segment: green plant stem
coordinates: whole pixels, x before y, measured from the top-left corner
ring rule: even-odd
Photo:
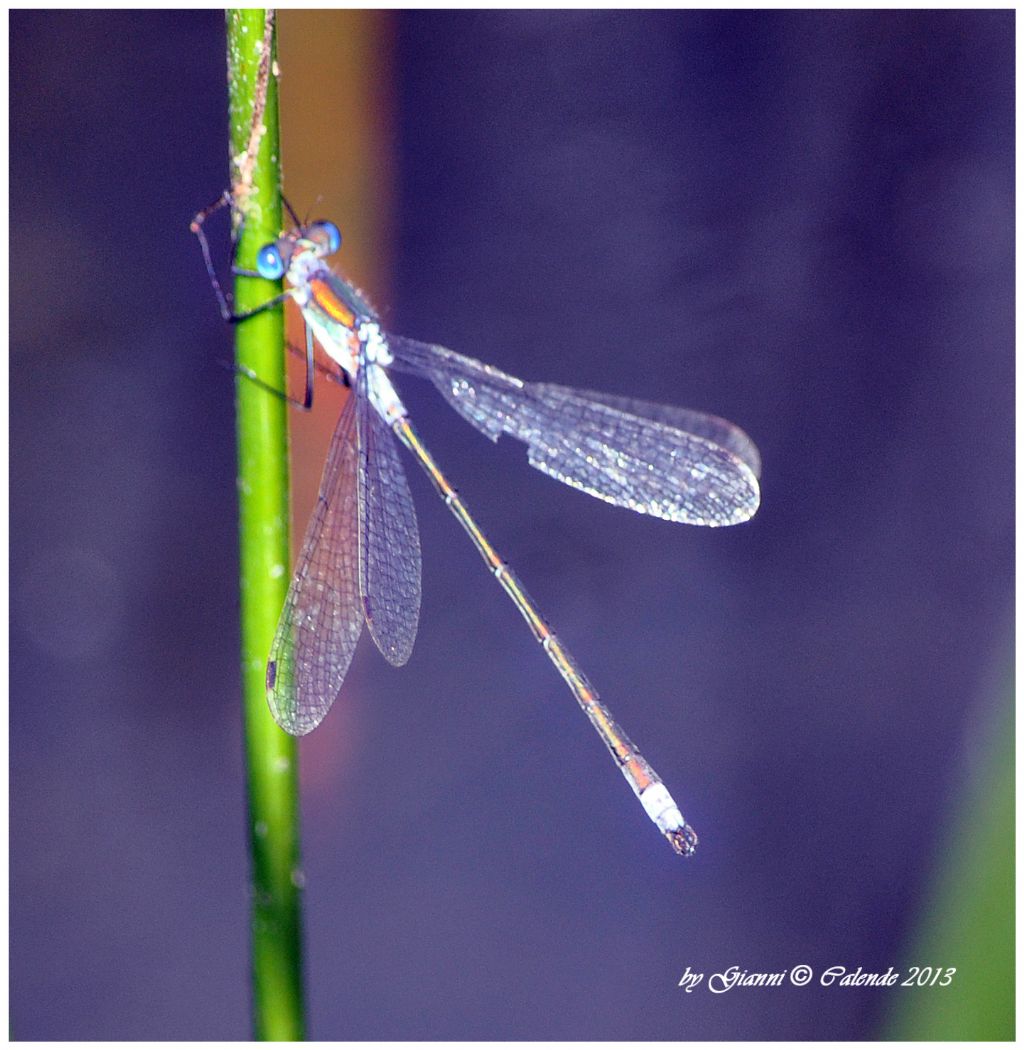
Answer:
[[[298,814],[297,743],[275,725],[266,706],[265,665],[289,580],[289,529],[286,401],[239,375],[236,385],[240,559],[240,606],[244,721],[252,876],[252,989],[255,1036],[267,1040],[302,1040],[305,1031],[302,977],[300,840]],[[261,10],[230,10],[227,18],[233,224],[237,237],[236,266],[254,270],[257,250],[280,234],[281,214],[276,48],[272,13]],[[283,308],[279,307],[256,314],[236,327],[236,362],[279,390],[285,389]],[[236,276],[233,305],[238,314],[253,309],[281,292],[280,282]]]

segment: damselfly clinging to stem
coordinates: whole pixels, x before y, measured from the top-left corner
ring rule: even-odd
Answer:
[[[662,782],[619,726],[506,563],[497,554],[423,444],[391,380],[392,371],[430,379],[454,409],[494,442],[505,433],[527,444],[529,464],[563,482],[613,504],[672,521],[712,526],[737,524],[750,518],[759,506],[759,454],[750,439],[732,423],[698,412],[548,384],[527,383],[452,350],[388,334],[363,296],[324,261],[340,247],[341,235],[332,222],[301,223],[292,211],[295,228],[259,250],[255,276],[289,281],[287,290],[252,313],[290,298],[300,307],[307,330],[306,406],[312,400],[313,338],[335,362],[352,390],[333,435],[315,511],[309,524],[270,653],[267,668],[267,698],[275,721],[292,735],[308,734],[325,717],[342,685],[364,622],[379,650],[392,665],[402,666],[411,654],[419,618],[421,562],[416,514],[392,434],[411,452],[524,619],[599,734],[653,822],[681,855],[692,855],[698,839]],[[210,213],[231,200],[227,194],[193,221],[224,317],[236,320],[216,278],[202,224]]]

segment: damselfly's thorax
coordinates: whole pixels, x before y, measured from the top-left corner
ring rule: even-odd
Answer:
[[[257,256],[257,269],[261,275],[270,279],[286,278],[290,286],[288,294],[300,309],[306,323],[323,349],[353,380],[359,369],[368,330],[372,342],[379,331],[377,314],[364,296],[332,269],[325,259],[340,248],[341,234],[333,223],[322,221],[298,227],[262,247]],[[386,364],[387,354],[375,353],[370,358]]]

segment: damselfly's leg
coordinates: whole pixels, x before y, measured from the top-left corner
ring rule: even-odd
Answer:
[[[328,381],[347,389],[351,389],[351,382],[347,374],[337,366],[331,367],[314,358],[313,365],[315,372]],[[305,350],[288,341],[286,345],[289,352],[296,357],[306,359],[306,350]]]
[[[323,366],[317,366],[314,357],[314,347],[312,331],[307,324],[305,328],[306,336],[306,348],[305,353],[306,373],[304,399],[300,401],[284,391],[279,390],[260,378],[254,370],[234,362],[231,366],[232,370],[246,378],[268,392],[281,398],[294,407],[303,411],[309,411],[313,405],[314,373],[318,367],[329,376],[330,371]],[[289,350],[301,355],[301,352],[289,344]]]
[[[222,316],[226,322],[236,324],[284,302],[291,297],[291,291],[287,290],[250,310],[240,313],[234,311],[217,278],[208,241],[203,228],[205,222],[210,216],[232,202],[230,191],[224,191],[220,198],[211,205],[197,213],[190,225],[190,229],[198,238],[206,267]],[[269,384],[258,376],[253,370],[236,363],[228,365],[231,370],[247,378],[261,388],[281,398],[297,408],[307,412],[313,405],[314,348],[312,331],[306,325],[306,373],[304,397],[301,401]],[[256,271],[245,270],[235,267],[232,257],[231,273],[240,276],[261,277]],[[287,205],[290,212],[294,215],[291,206]]]
[[[281,199],[293,222],[296,228],[300,228],[304,225],[297,215],[297,214],[287,198],[281,192]]]
[[[232,199],[229,191],[225,191],[220,198],[211,205],[197,213],[190,224],[190,229],[198,238],[206,267],[222,316],[226,322],[237,323],[286,301],[291,296],[291,292],[287,290],[251,310],[237,314],[232,308],[228,297],[222,289],[213,264],[209,244],[203,227],[206,220],[223,207],[230,204]],[[232,252],[231,272],[237,276],[260,277],[258,272],[234,267],[234,247],[233,243]]]

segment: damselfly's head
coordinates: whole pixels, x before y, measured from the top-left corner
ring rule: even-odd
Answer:
[[[338,227],[330,221],[318,221],[298,228],[263,246],[258,252],[256,262],[257,272],[266,279],[277,280],[287,274],[292,282],[299,271],[308,270],[316,261],[334,253],[340,248],[342,238]]]

